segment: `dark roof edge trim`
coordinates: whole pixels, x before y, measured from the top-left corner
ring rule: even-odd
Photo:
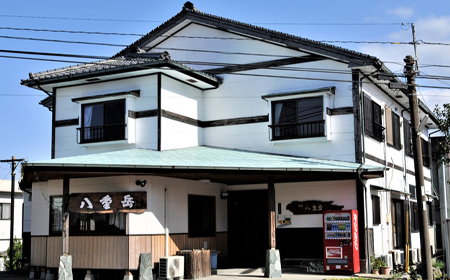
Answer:
[[[333,94],[335,94],[335,90],[336,88],[335,86],[331,86],[329,87],[325,87],[313,89],[303,90],[299,91],[287,92],[270,94],[261,96],[263,98],[262,99],[266,100],[272,98],[288,96],[291,96],[299,94],[317,93],[322,92],[329,92]]]
[[[116,97],[123,96],[132,95],[130,96],[140,97],[140,90],[133,90],[135,91],[122,92],[107,94],[98,95],[82,97],[78,98],[73,98],[72,101],[76,103],[84,101],[97,99],[106,98]]]

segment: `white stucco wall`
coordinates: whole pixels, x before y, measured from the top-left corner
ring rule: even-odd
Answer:
[[[220,199],[220,194],[224,186],[216,183],[206,183],[197,181],[176,179],[172,179],[150,176],[116,176],[112,177],[77,179],[70,179],[70,193],[79,193],[140,192],[145,191],[147,196],[147,211],[142,214],[135,214],[131,213],[127,214],[127,234],[131,235],[144,234],[164,234],[164,224],[165,220],[164,213],[165,201],[164,196],[165,188],[167,191],[167,225],[170,233],[188,233],[188,227],[187,222],[188,199],[189,194],[212,196],[216,197],[216,232],[222,232],[227,231],[227,221],[226,200]],[[62,180],[55,180],[48,183],[33,183],[33,192],[32,236],[48,235],[49,231],[49,205],[50,197],[56,195],[62,195]],[[136,186],[136,180],[147,180],[147,185],[143,188]]]

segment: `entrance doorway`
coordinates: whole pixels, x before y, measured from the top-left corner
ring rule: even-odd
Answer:
[[[268,218],[268,190],[253,190],[251,191],[235,191],[229,192],[228,201],[228,251],[229,267],[241,267],[245,268],[258,267],[264,267],[266,251],[269,247],[269,238],[268,229],[269,225]]]

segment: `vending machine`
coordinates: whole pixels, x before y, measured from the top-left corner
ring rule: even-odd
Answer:
[[[358,214],[357,210],[331,210],[323,212],[324,245],[324,273],[347,273],[351,274],[360,272],[358,221]]]

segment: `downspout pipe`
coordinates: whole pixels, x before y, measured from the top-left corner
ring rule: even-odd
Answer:
[[[167,208],[167,188],[165,188],[164,191],[164,219],[165,237],[165,257],[168,258],[169,256],[169,231],[168,227]]]

